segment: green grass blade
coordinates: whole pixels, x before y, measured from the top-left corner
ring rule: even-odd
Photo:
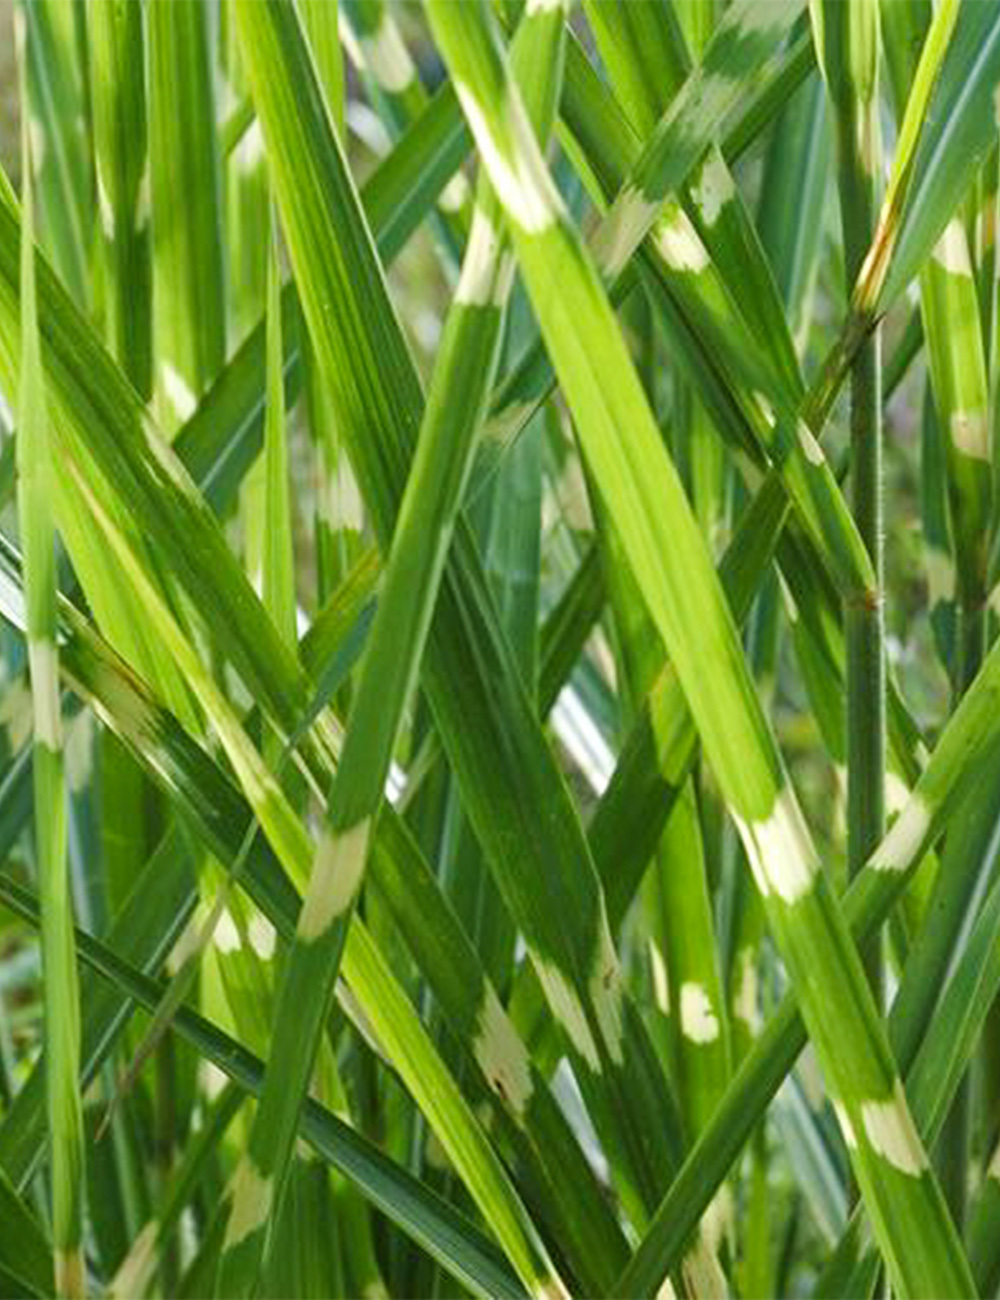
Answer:
[[[289,475],[289,453],[286,428],[281,308],[276,216],[272,216],[272,230],[267,259],[267,405],[264,434],[265,480],[264,537],[262,588],[263,602],[279,632],[290,645],[296,641],[296,603]]]
[[[79,999],[73,941],[73,919],[67,859],[67,792],[64,778],[62,728],[59,698],[54,525],[52,511],[50,473],[52,453],[38,329],[29,115],[25,113],[23,124],[24,223],[21,242],[21,355],[17,429],[18,509],[25,559],[25,595],[35,734],[33,763],[39,890],[42,901],[42,958],[44,982],[47,1113],[51,1138],[52,1202],[56,1292],[61,1296],[82,1297],[85,1287],[83,1248],[84,1142],[81,1099],[77,1079],[80,1050]],[[23,68],[29,53],[24,23],[19,20],[19,55]],[[28,83],[22,74],[22,91]]]
[[[857,874],[885,830],[886,727],[884,621],[882,596],[883,564],[881,373],[881,344],[877,329],[866,338],[853,359],[850,380],[851,509],[874,572],[875,600],[849,603],[845,611],[847,724],[846,743],[848,798],[848,876]],[[811,8],[815,39],[836,130],[838,185],[848,294],[857,278],[875,232],[876,181],[881,155],[877,92],[880,43],[878,4],[868,0],[853,0],[845,5],[820,3]],[[877,941],[863,956],[876,998],[881,998],[882,970]]]
[[[665,966],[673,1058],[676,1062],[676,1085],[687,1132],[692,1141],[709,1121],[726,1086],[730,1072],[729,1026],[718,962],[716,940],[698,805],[693,782],[689,777],[667,822],[650,882],[651,941],[661,940],[661,956]]]
[[[943,436],[947,474],[947,494],[956,561],[955,588],[960,623],[955,676],[962,689],[974,676],[982,657],[984,631],[981,613],[987,590],[987,534],[992,513],[992,473],[987,372],[971,257],[962,221],[956,217],[949,223],[920,276],[922,314],[938,427]]]
[[[266,164],[261,143],[260,128],[253,115],[241,59],[232,3],[220,5],[220,54],[222,105],[244,102],[249,110],[245,128],[233,147],[225,151],[222,160],[224,204],[224,248],[226,285],[227,333],[240,339],[262,318],[266,329],[266,293],[269,223],[266,216],[269,202]],[[259,549],[260,523],[255,529],[247,518],[243,519],[246,550]],[[259,497],[263,471],[257,468],[255,488]],[[247,561],[252,570],[257,561],[248,554]],[[266,388],[266,376],[260,375]]]
[[[52,1257],[51,1246],[42,1228],[15,1190],[4,1172],[0,1169],[0,1205],[2,1209],[2,1230],[0,1234],[0,1274],[5,1274],[9,1285],[16,1286],[18,1293],[40,1296],[51,1295],[53,1288]]]
[[[321,0],[297,0],[302,17],[303,25],[331,111],[340,131],[343,132],[345,71],[343,54],[339,32],[339,5]]]
[[[128,384],[40,262],[39,291],[44,307],[41,320],[43,363],[51,346],[69,362],[69,367],[50,370],[49,407],[54,429],[76,443],[77,453],[95,467],[92,490],[98,485],[97,464],[115,487],[115,499],[159,553],[180,561],[184,572],[176,574],[194,602],[213,623],[220,646],[227,645],[255,697],[289,735],[294,731],[299,718],[307,713],[311,694],[307,681],[266,615],[231,553],[214,516],[160,436]],[[16,320],[17,295],[4,269],[2,365],[5,385],[17,375],[17,352],[11,350],[11,326]],[[0,221],[11,234],[18,229],[18,219],[11,207],[0,203]],[[9,243],[0,240],[0,247],[9,252]]]
[[[566,1254],[575,1262],[584,1285],[603,1293],[613,1285],[609,1261],[624,1256],[625,1241],[545,1081],[528,1059],[483,968],[480,956],[399,822],[389,838],[383,822],[384,850],[375,845],[370,868],[371,886],[386,903],[454,1031],[506,1113],[528,1140],[530,1157],[544,1170],[542,1185],[549,1189],[551,1213]]]
[[[991,1009],[999,976],[991,772],[1000,753],[995,433],[998,1],[581,0],[425,0],[222,0],[215,6],[105,0],[18,0],[0,13],[0,154],[8,164],[13,15],[21,4],[30,39],[21,93],[35,171],[28,217],[0,166],[0,502],[14,527],[24,446],[25,320],[33,312],[47,433],[54,708],[66,735],[58,790],[35,792],[30,611],[20,552],[0,529],[0,1184],[47,1225],[55,1182],[47,1037],[74,1001],[53,995],[35,928],[46,918],[47,806],[65,801],[64,896],[77,910],[79,1067],[86,1287],[197,1296],[222,1291],[321,1295],[738,1294],[971,1294],[995,1272],[992,1125],[1000,1099]],[[8,1197],[24,1243],[0,1230],[0,1293],[52,1291],[51,1248]],[[224,1062],[235,1072],[222,1108],[254,1095],[224,1134],[210,1130]],[[864,966],[876,947],[896,1001],[884,1021]],[[884,478],[886,565],[881,573],[878,483]],[[883,575],[891,636],[877,645]]]
[[[789,332],[777,290],[739,190],[719,148],[713,144],[691,173],[690,183],[680,192],[685,209],[734,301],[761,347],[767,349],[777,374],[781,375],[794,393],[801,385]],[[631,105],[630,121],[640,140],[646,142],[690,71],[690,61],[672,8],[663,2],[645,5],[637,22],[629,9],[598,4],[590,7],[592,19],[596,10],[603,16],[595,34],[604,61],[612,71],[612,83],[624,105]],[[630,86],[631,69],[642,71],[648,60],[662,70],[656,78],[643,75],[638,86]],[[598,101],[602,88],[593,79],[589,88],[591,97]],[[620,77],[613,75],[616,68],[622,69]]]
[[[749,323],[735,310],[728,288],[685,210],[672,199],[657,220],[663,202],[645,201],[637,187],[642,171],[655,164],[676,135],[705,128],[687,100],[699,107],[698,88],[706,72],[699,68],[688,80],[675,108],[663,119],[665,144],[651,140],[639,157],[637,144],[624,121],[617,122],[607,96],[593,76],[572,75],[567,85],[576,91],[572,119],[587,146],[606,197],[619,196],[592,241],[604,271],[615,272],[656,221],[654,232],[643,247],[643,261],[656,290],[657,307],[680,321],[673,343],[691,364],[691,376],[716,423],[740,448],[759,460],[763,453],[779,466],[788,491],[847,597],[860,601],[873,598],[871,563],[827,466],[816,452],[794,409],[802,391],[790,339],[769,273],[742,217],[734,192],[727,201],[705,208],[714,214],[711,243],[742,287],[734,296],[740,303],[756,302],[750,318],[779,324],[772,356],[763,354]],[[727,67],[731,46],[723,30],[710,51],[721,50],[716,60]],[[752,249],[756,273],[747,279],[740,267]],[[666,172],[670,183],[680,182],[688,174],[677,164]],[[756,51],[761,59],[772,47],[762,43]],[[621,274],[615,283],[615,298],[623,289]],[[678,157],[694,165],[684,149]]]
[[[237,486],[263,440],[265,325],[263,318],[251,331],[175,439],[175,448],[208,500],[219,510],[233,498]],[[468,149],[468,135],[451,87],[443,85],[426,110],[362,186],[360,196],[382,259],[387,267],[401,250]],[[282,289],[282,337],[288,405],[297,397],[301,381],[297,295],[290,283]]]
[[[922,319],[937,417],[937,427],[943,435],[947,468],[947,489],[957,568],[955,593],[959,621],[953,674],[959,691],[973,678],[982,659],[984,630],[980,611],[986,596],[986,534],[992,514],[992,480],[987,365],[970,244],[961,215],[950,219],[920,274]],[[893,88],[897,110],[907,121],[912,115],[909,98],[918,99],[922,86],[916,79],[920,69],[909,69],[900,50],[894,60],[897,70]],[[909,33],[890,28],[890,37],[906,37]]]
[[[450,1159],[459,1167],[470,1192],[483,1211],[530,1294],[543,1297],[569,1295],[550,1261],[546,1249],[519,1202],[499,1160],[459,1092],[455,1082],[436,1052],[360,922],[355,922],[344,958],[345,976],[355,989],[365,988],[364,1010],[410,1088],[421,1098],[421,1105]]]
[[[404,131],[426,110],[428,99],[419,68],[410,53],[392,7],[384,0],[344,0],[342,38],[349,56],[367,84],[392,136]],[[472,209],[472,192],[464,174],[456,174],[439,197],[435,226],[439,235],[442,258],[446,265],[456,262],[465,243]]]
[[[149,116],[153,253],[155,385],[158,410],[165,430],[171,433],[193,413],[199,396],[221,367],[225,353],[221,206],[207,9],[201,4],[176,4],[168,0],[157,0],[148,6]]]
[[[440,1139],[471,1187],[529,1285],[559,1285],[541,1245],[472,1116],[458,1096],[391,977],[359,927],[353,932],[362,935],[360,942],[352,938],[346,958],[348,974],[366,1014],[393,1055],[399,1068],[438,1128]],[[254,750],[240,735],[238,726],[207,674],[199,665],[122,538],[105,515],[97,519],[165,639],[186,671],[225,743],[236,770],[253,795],[254,807],[294,877],[304,881],[311,852],[308,839]],[[295,919],[286,912],[283,931],[290,934]],[[355,955],[357,941],[366,946]],[[174,1013],[174,1023],[179,1025],[180,1013]],[[192,777],[191,790],[196,788],[197,777]]]
[[[854,295],[857,309],[881,315],[913,278],[937,242],[993,139],[992,103],[996,85],[1000,79],[1000,7],[988,0],[982,4],[941,6],[931,27],[934,39],[925,46],[926,55],[915,82],[912,111],[908,108],[909,130],[903,133],[908,149],[897,158],[896,169],[899,179],[891,183],[875,249]]]
[[[103,292],[106,318],[105,333],[111,350],[142,397],[149,399],[152,389],[152,322],[149,170],[144,77],[144,46],[142,10],[127,0],[90,0],[87,11],[91,90],[94,119],[95,167],[102,256]]]
[[[772,267],[789,317],[789,328],[800,351],[808,330],[810,304],[818,270],[818,260],[824,228],[823,214],[829,163],[829,137],[827,129],[824,88],[817,78],[801,89],[777,122],[769,145],[758,214],[762,245]]]
[[[23,101],[33,138],[34,163],[41,210],[37,224],[62,278],[78,304],[85,306],[90,302],[89,248],[92,228],[91,182],[81,129],[84,109],[84,90],[73,37],[71,9],[55,0],[32,1],[21,6],[29,32],[27,93]]]
[[[584,8],[597,46],[622,106],[633,128],[643,140],[651,134],[670,99],[689,71],[690,59],[682,32],[672,6],[661,2],[640,6],[618,6],[605,0],[585,0]]]

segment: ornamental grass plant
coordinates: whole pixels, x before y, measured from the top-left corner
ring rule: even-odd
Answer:
[[[1000,1283],[1000,331],[997,324],[1000,0],[26,0],[0,2],[0,1295],[143,1297],[995,1297]]]

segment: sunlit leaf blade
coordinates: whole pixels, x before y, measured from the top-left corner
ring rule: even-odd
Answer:
[[[938,77],[931,83],[930,98],[917,141],[888,271],[878,287],[874,310],[883,311],[909,283],[934,246],[995,135],[994,96],[1000,77],[1000,8],[989,0],[979,3],[954,6],[959,10]],[[947,17],[949,6],[942,7]]]
[[[297,629],[293,542],[289,477],[289,455],[283,374],[282,320],[276,220],[272,222],[272,230],[267,259],[267,338],[266,342],[267,396],[264,437],[265,477],[264,544],[261,585],[263,601],[276,627],[288,643],[295,642]]]
[[[225,348],[220,183],[214,125],[214,103],[209,46],[208,11],[201,5],[157,0],[148,7],[150,188],[153,246],[155,391],[162,425],[170,433],[193,413],[199,396],[223,364]]]
[[[90,299],[89,251],[93,225],[92,180],[80,133],[85,94],[72,8],[56,0],[20,5],[29,34],[25,91],[22,100],[33,142],[34,168],[42,210],[36,226],[42,233],[44,247],[49,251],[76,302],[84,307]]]
[[[64,775],[57,639],[55,539],[51,494],[52,451],[37,319],[31,135],[27,115],[22,125],[22,165],[25,180],[21,245],[21,348],[17,422],[18,512],[24,550],[25,595],[34,728],[33,768],[39,892],[41,897],[47,1103],[51,1164],[55,1286],[59,1296],[80,1297],[85,1289],[83,1250],[84,1139],[81,1096],[77,1080],[80,1050],[79,995],[73,939],[73,915],[67,856],[67,791]],[[19,58],[24,70],[30,38],[18,10]]]
[[[87,11],[94,126],[95,167],[106,318],[106,335],[111,349],[141,395],[149,399],[152,387],[152,325],[149,174],[144,77],[144,48],[142,14],[138,6],[117,0],[91,0]]]

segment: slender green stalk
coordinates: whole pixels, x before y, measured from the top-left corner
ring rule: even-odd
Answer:
[[[954,593],[956,621],[951,669],[956,697],[962,696],[979,670],[985,649],[985,606],[987,587],[987,532],[992,514],[992,479],[988,372],[979,301],[967,231],[960,216],[951,218],[920,276],[921,308],[936,417],[932,431],[944,444],[944,480],[930,485],[929,492],[945,498],[955,550]],[[964,1213],[969,1135],[968,1087],[960,1090],[941,1142],[941,1167],[951,1205],[959,1223]],[[905,31],[896,30],[894,95],[899,113],[918,73],[906,58]],[[931,16],[923,12],[914,21],[919,29]],[[929,464],[924,467],[925,478],[943,467]]]
[[[262,572],[262,599],[277,629],[289,644],[294,644],[297,637],[293,544],[289,476],[289,454],[286,425],[282,356],[283,352],[280,298],[280,274],[278,262],[278,230],[276,214],[272,214],[271,229],[267,258],[267,406],[264,435],[265,499],[264,550]]]
[[[18,509],[24,552],[25,595],[34,723],[33,769],[38,878],[42,919],[42,960],[44,985],[47,1116],[49,1125],[56,1293],[74,1300],[85,1293],[85,1269],[83,1253],[84,1191],[84,1140],[81,1095],[78,1084],[80,1048],[80,1010],[73,933],[73,909],[67,860],[67,804],[58,672],[55,540],[50,482],[52,454],[37,318],[31,137],[27,113],[22,122],[23,226],[21,236],[21,348],[17,427]],[[22,91],[26,85],[27,38],[22,13],[17,11],[17,28]]]
[[[847,659],[848,878],[855,876],[884,834],[886,742],[882,522],[881,336],[877,327],[869,333],[853,358],[850,379],[850,454],[852,511],[875,574],[873,587],[863,600],[849,601],[845,612]],[[878,175],[881,156],[877,72],[879,44],[878,4],[868,0],[853,0],[849,3],[812,4],[814,35],[836,125],[838,184],[848,293],[857,279],[875,232]],[[878,941],[863,955],[876,998],[881,999],[881,964]]]

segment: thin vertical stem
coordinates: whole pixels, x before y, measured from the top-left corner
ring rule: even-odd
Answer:
[[[50,427],[37,316],[33,171],[26,66],[29,39],[23,8],[15,12],[22,104],[23,221],[20,251],[20,377],[17,407],[18,514],[24,558],[25,607],[34,730],[32,762],[37,878],[40,898],[46,1104],[49,1137],[55,1294],[73,1300],[85,1294],[85,1271],[83,1251],[85,1152],[82,1100],[78,1082],[80,1059],[80,1011],[67,848],[67,803],[58,671],[55,525],[52,510]]]
[[[883,571],[882,538],[882,436],[880,399],[881,342],[877,330],[861,347],[851,372],[851,504],[854,517],[872,560],[879,596],[875,602],[849,606],[846,617],[847,675],[848,841],[848,874],[853,879],[882,838],[885,828],[885,695],[884,620],[881,596]],[[877,938],[863,957],[875,991],[880,990],[881,978]]]
[[[973,1118],[970,1080],[968,1072],[961,1081],[944,1123],[937,1150],[937,1156],[942,1188],[956,1223],[962,1226],[966,1219],[971,1128]],[[970,600],[967,592],[959,601],[957,612],[954,684],[954,707],[958,705],[979,672],[986,648],[986,629],[985,608],[981,601]]]
[[[853,878],[882,838],[885,827],[885,677],[882,594],[882,488],[881,363],[879,331],[877,327],[866,336],[855,353],[850,372],[851,502],[853,517],[872,563],[876,583],[864,599],[846,609],[848,820],[848,876]],[[822,65],[835,115],[838,159],[838,181],[848,295],[858,278],[876,231],[876,184],[879,143],[876,77],[878,50],[878,9],[870,0],[851,0],[847,3],[823,4],[818,24]],[[877,937],[862,955],[875,994],[881,999],[881,978]]]

